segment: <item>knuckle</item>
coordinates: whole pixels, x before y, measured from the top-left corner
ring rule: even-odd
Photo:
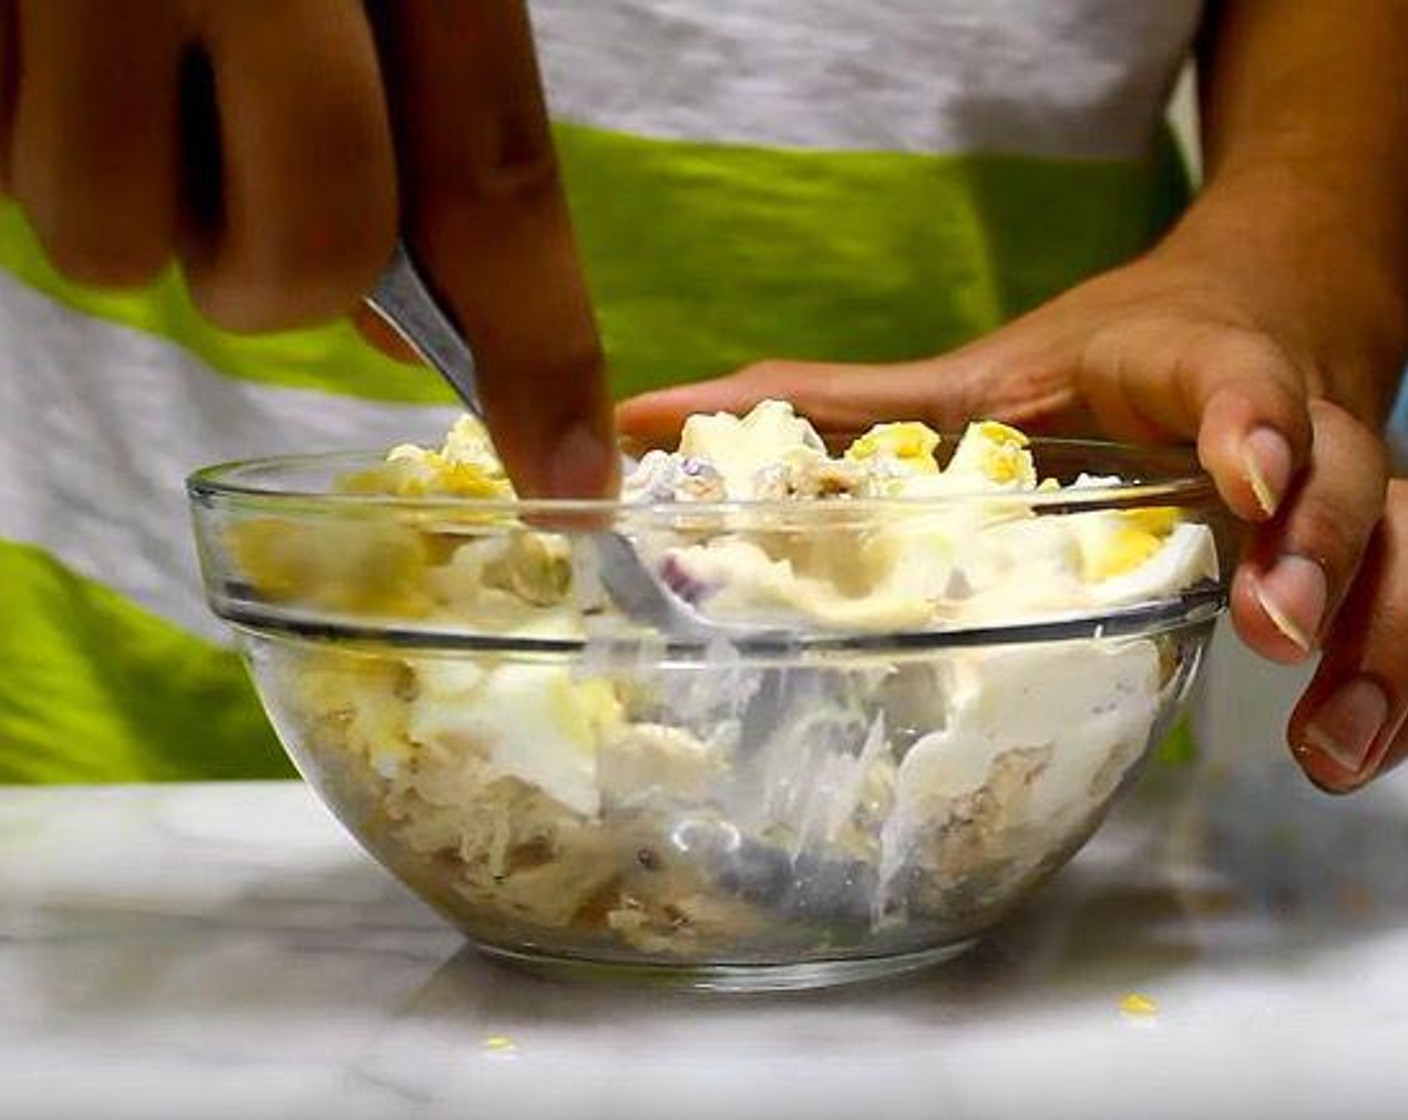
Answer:
[[[1307,377],[1290,354],[1281,344],[1262,332],[1244,327],[1226,327],[1210,332],[1194,343],[1186,360],[1193,384],[1201,387],[1200,395],[1210,401],[1227,390],[1255,401],[1262,407],[1271,409],[1280,426],[1299,440],[1308,440],[1310,433],[1306,396]]]
[[[556,153],[549,147],[504,155],[481,166],[477,177],[479,189],[485,197],[497,200],[531,200],[555,196],[560,189],[560,168]]]
[[[1194,345],[1193,354],[1200,363],[1219,373],[1264,376],[1269,374],[1279,378],[1295,374],[1295,365],[1288,353],[1281,345],[1262,331],[1244,326],[1224,326],[1204,334]]]
[[[425,185],[424,194],[440,197],[445,205],[468,202],[478,206],[486,205],[535,206],[555,200],[562,188],[560,161],[550,134],[546,130],[527,125],[501,125],[493,141],[479,149],[465,152],[450,165],[436,169]]]
[[[1339,510],[1324,502],[1316,502],[1307,506],[1300,514],[1293,550],[1312,558],[1326,567],[1333,579],[1345,579],[1355,568],[1373,530],[1373,524],[1362,525]]]

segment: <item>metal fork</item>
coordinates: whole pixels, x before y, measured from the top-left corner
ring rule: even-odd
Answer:
[[[393,257],[365,301],[433,368],[453,387],[465,408],[482,421],[484,415],[477,388],[477,366],[471,348],[425,284],[405,243],[398,242]],[[617,609],[633,622],[654,629],[674,643],[705,644],[718,640],[735,641],[759,636],[758,628],[712,621],[674,593],[644,563],[631,541],[619,532],[603,528],[587,535],[596,552],[600,581]],[[623,469],[629,471],[636,464],[623,454]]]

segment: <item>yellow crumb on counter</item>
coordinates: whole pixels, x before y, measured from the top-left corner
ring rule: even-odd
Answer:
[[[1157,1015],[1159,1008],[1156,1000],[1146,994],[1135,992],[1131,992],[1124,995],[1119,1002],[1119,1009],[1124,1015],[1140,1018],[1147,1018]]]

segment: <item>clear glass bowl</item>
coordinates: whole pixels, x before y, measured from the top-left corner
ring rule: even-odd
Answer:
[[[750,989],[805,987],[876,976],[941,960],[967,947],[1084,844],[1153,745],[1170,731],[1226,597],[1225,577],[1103,608],[1057,608],[1018,596],[986,606],[980,619],[876,609],[875,551],[909,541],[884,564],[940,565],[953,532],[1117,510],[1176,510],[1180,522],[1208,525],[1225,574],[1231,529],[1209,482],[1183,452],[1039,439],[1032,444],[1041,473],[1068,483],[1081,472],[1125,478],[1119,485],[1020,495],[971,494],[916,500],[637,505],[396,498],[348,491],[347,481],[380,461],[369,455],[288,458],[214,467],[194,474],[188,486],[209,603],[234,629],[268,713],[293,761],[349,830],[373,855],[489,953],[543,970],[642,975],[696,987]],[[618,616],[595,581],[587,534],[607,524],[633,538],[649,560],[673,543],[740,536],[837,592],[843,609],[821,618],[769,613],[754,640],[672,644]]]

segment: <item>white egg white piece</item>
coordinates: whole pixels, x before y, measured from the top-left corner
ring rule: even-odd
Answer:
[[[681,460],[702,460],[712,465],[722,476],[728,499],[739,500],[754,498],[759,473],[782,462],[790,451],[805,450],[825,456],[825,444],[811,424],[797,415],[789,404],[779,401],[762,401],[743,418],[727,413],[697,414],[688,418],[684,426],[677,455]]]
[[[1067,807],[1088,805],[1090,784],[1113,751],[1126,746],[1132,754],[1142,747],[1158,705],[1160,664],[1157,648],[1151,640],[1139,639],[1117,645],[1089,642],[990,648],[956,652],[935,665],[932,687],[944,698],[945,716],[942,727],[922,737],[905,756],[896,779],[896,813],[890,842],[903,845],[914,830],[935,819],[953,800],[982,789],[996,760],[1010,750],[1033,749],[1047,751],[1047,760],[1031,788],[1026,814],[1032,821],[1052,820]]]

